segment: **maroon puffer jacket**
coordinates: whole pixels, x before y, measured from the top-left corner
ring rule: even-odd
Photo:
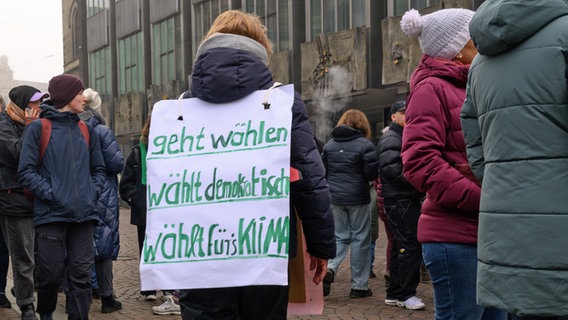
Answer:
[[[410,83],[410,93],[407,100],[406,123],[403,136],[402,153],[404,176],[410,182],[421,192],[426,192],[426,199],[423,204],[418,226],[418,241],[423,242],[440,242],[476,244],[480,193],[479,181],[474,178],[468,164],[465,144],[461,126],[460,113],[465,97],[465,90],[469,65],[461,65],[448,60],[441,60],[424,55],[419,65],[412,75]]]

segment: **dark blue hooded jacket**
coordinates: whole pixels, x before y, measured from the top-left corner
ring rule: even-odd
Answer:
[[[103,186],[105,177],[105,165],[100,148],[99,139],[90,126],[89,146],[78,126],[79,117],[73,113],[56,111],[52,105],[44,103],[40,116],[51,120],[52,128],[49,143],[41,161],[39,154],[42,124],[39,119],[32,121],[25,130],[18,171],[18,177],[23,184],[35,194],[34,221],[36,226],[54,222],[65,222],[76,223],[90,221],[98,221],[96,203]]]
[[[296,210],[301,221],[306,240],[307,252],[316,258],[329,259],[335,257],[336,247],[333,216],[330,205],[330,192],[325,176],[324,168],[316,146],[312,130],[303,101],[297,92],[292,109],[291,144],[291,166],[299,170],[302,176],[302,180],[291,184],[291,208]],[[241,41],[255,41],[245,37],[224,34],[223,41],[230,37],[232,41],[215,45],[215,41],[222,38],[213,37],[209,38],[209,48],[198,56],[193,68],[190,90],[184,94],[184,98],[195,97],[211,103],[221,103],[233,101],[244,97],[256,91],[270,88],[274,82],[269,69],[255,53],[242,47]],[[291,213],[290,226],[291,240],[289,254],[292,258],[296,253],[296,223],[295,214]]]
[[[95,249],[95,255],[96,259],[111,259],[116,260],[120,248],[119,229],[119,211],[118,182],[117,175],[122,171],[124,164],[124,158],[119,146],[111,129],[103,124],[102,116],[97,112],[93,110],[89,110],[80,114],[80,118],[93,128],[94,134],[98,136],[106,170],[103,188],[99,197],[97,205],[100,220],[94,231]]]

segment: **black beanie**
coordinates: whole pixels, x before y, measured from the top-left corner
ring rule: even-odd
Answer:
[[[12,88],[9,93],[9,97],[12,102],[23,110],[27,107],[29,102],[31,98],[37,92],[41,92],[32,86],[22,85]]]
[[[84,88],[82,81],[78,78],[74,76],[67,74],[62,74],[52,78],[49,82],[48,87],[48,91],[50,95],[50,98],[53,104],[57,108],[61,108],[65,106],[75,98]]]

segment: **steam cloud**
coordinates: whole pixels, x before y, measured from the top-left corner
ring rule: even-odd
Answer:
[[[317,138],[323,142],[327,142],[332,130],[336,123],[332,123],[335,119],[334,115],[343,110],[347,107],[350,100],[349,92],[352,90],[352,75],[343,67],[335,65],[329,68],[328,72],[320,80],[318,88],[314,92],[312,99],[315,106],[314,113],[316,121],[315,126],[315,133]]]

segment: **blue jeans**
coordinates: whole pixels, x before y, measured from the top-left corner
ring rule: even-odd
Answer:
[[[358,290],[367,290],[370,271],[370,222],[369,205],[358,205],[352,206],[332,205],[335,224],[335,232],[337,247],[336,257],[328,262],[328,269],[331,269],[336,274],[339,266],[346,256],[350,247],[350,265],[352,278],[351,281],[351,288]]]
[[[507,316],[506,312],[493,308],[486,308],[476,304],[477,247],[473,245],[469,245],[449,243],[422,243],[423,257],[426,267],[431,277],[434,290],[435,320],[452,320],[456,319],[465,320],[505,320]]]

